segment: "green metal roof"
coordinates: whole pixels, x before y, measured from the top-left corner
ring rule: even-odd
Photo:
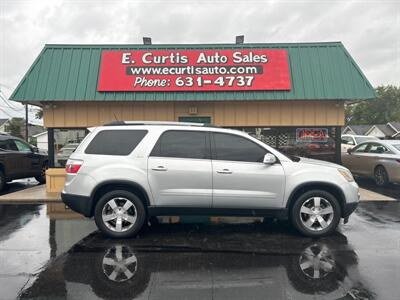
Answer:
[[[196,45],[192,44],[166,45],[46,45],[11,96],[10,100],[33,103],[44,101],[187,101],[250,100],[342,100],[350,101],[375,98],[375,93],[373,88],[341,42],[330,42],[326,43],[291,43],[257,44],[208,44]],[[97,92],[97,85],[101,54],[102,50],[138,49],[256,49],[259,48],[287,49],[289,58],[292,87],[290,91],[286,91],[196,92]]]

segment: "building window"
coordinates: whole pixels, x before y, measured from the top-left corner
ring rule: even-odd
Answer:
[[[285,154],[311,158],[334,162],[335,162],[335,153],[336,149],[335,144],[335,136],[336,132],[334,127],[316,127],[282,127],[260,128],[249,127],[243,128],[234,128],[248,133],[254,137]]]
[[[88,133],[88,129],[54,129],[54,151],[55,155],[54,159],[55,167],[65,167],[66,162],[69,157]]]

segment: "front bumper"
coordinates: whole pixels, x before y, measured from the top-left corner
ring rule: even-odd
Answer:
[[[87,217],[91,217],[93,215],[92,211],[92,201],[90,197],[79,195],[61,193],[61,198],[64,203],[70,208],[76,212],[77,212]]]
[[[354,202],[350,203],[347,203],[344,205],[342,214],[342,218],[348,218],[354,211],[357,207],[359,203],[360,202]]]

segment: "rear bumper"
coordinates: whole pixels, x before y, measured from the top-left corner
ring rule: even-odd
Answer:
[[[344,207],[343,206],[343,211],[342,218],[346,218],[350,216],[354,211],[357,207],[359,203],[360,202],[354,202],[350,203],[346,203]]]
[[[92,212],[92,201],[90,197],[79,195],[61,193],[61,198],[64,203],[70,208],[76,212],[77,212],[87,217],[91,217],[93,215]]]

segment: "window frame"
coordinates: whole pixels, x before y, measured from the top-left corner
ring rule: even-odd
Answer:
[[[368,152],[365,153],[374,154],[392,154],[392,151],[386,146],[380,143],[376,142],[370,142],[368,148]],[[373,145],[377,145],[378,147],[380,146],[387,150],[385,151],[380,153],[376,152],[370,152],[371,149]]]
[[[217,149],[214,136],[216,134],[223,134],[232,136],[242,138],[246,140],[260,148],[264,150],[265,152],[264,156],[268,153],[269,153],[273,154],[276,158],[276,163],[280,163],[279,158],[274,154],[269,151],[269,150],[250,139],[247,138],[241,135],[234,134],[229,132],[218,132],[212,131],[214,132],[210,132],[211,144],[212,145],[211,150],[211,154],[212,160],[224,162],[248,163],[255,164],[253,163],[260,164],[264,164],[262,160],[262,162],[252,161],[230,160],[222,160],[217,158]]]
[[[148,157],[154,157],[167,158],[176,159],[207,160],[211,160],[212,158],[211,147],[210,136],[210,132],[201,130],[191,130],[173,129],[170,129],[163,131],[158,137],[153,147],[150,152]],[[164,135],[169,132],[179,132],[190,133],[192,132],[199,133],[199,132],[205,135],[205,150],[207,151],[206,156],[205,158],[200,158],[180,157],[166,156],[162,156],[160,150],[156,150],[158,151],[157,155],[154,155],[153,152],[159,144],[160,141]]]
[[[105,129],[107,130],[102,130],[96,133],[93,137],[88,143],[85,147],[84,151],[83,151],[85,155],[97,155],[116,156],[123,156],[125,157],[130,155],[136,150],[138,146],[142,143],[143,139],[145,139],[149,132],[149,130],[145,129],[128,129],[124,130],[114,129]],[[112,153],[114,154],[102,153],[89,153],[87,152],[89,147],[99,134],[100,134],[109,131],[140,131],[144,132],[144,135],[141,139],[133,148],[129,153],[125,154],[118,154]],[[78,145],[78,146],[75,150],[79,148],[83,141],[83,139],[80,145]],[[89,134],[88,134],[84,137],[86,138]]]
[[[370,143],[368,142],[364,143],[358,145],[353,148],[351,152],[356,154],[363,153],[368,153],[370,147]],[[363,146],[365,145],[366,145],[366,146],[364,150],[365,151],[359,152],[356,151]]]
[[[343,144],[345,145],[356,146],[355,142],[353,138],[349,136],[344,136],[342,137],[341,138],[342,145]],[[346,141],[346,143],[343,143],[343,141]],[[351,144],[350,142],[351,140]]]
[[[31,146],[27,143],[18,139],[10,139],[11,143],[15,143],[14,144],[17,149],[18,150],[14,150],[12,151],[16,151],[20,153],[33,153],[33,150]],[[21,151],[18,146],[17,143],[17,142],[21,143],[23,145],[28,147],[29,151]]]

